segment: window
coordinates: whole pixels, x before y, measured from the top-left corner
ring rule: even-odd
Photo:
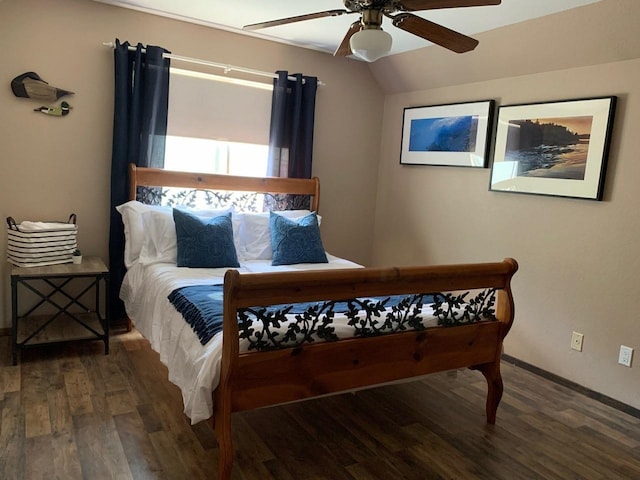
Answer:
[[[164,168],[168,170],[237,175],[248,176],[265,176],[267,171],[268,145],[262,145],[188,137],[174,136],[166,136],[165,163]]]
[[[239,81],[226,77],[183,70],[171,67],[169,105],[165,158],[165,169],[184,171],[252,176],[265,176],[267,172],[268,146],[272,85],[243,80]]]

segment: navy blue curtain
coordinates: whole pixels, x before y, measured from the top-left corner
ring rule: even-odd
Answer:
[[[317,87],[317,78],[296,74],[292,75],[296,80],[289,80],[289,74],[285,71],[276,71],[277,77],[274,81],[270,130],[268,176],[303,178],[311,178],[312,170],[312,160],[315,102]]]
[[[136,50],[129,50],[129,42],[122,43],[117,39],[114,51],[115,71],[115,97],[112,153],[109,258],[111,284],[110,293],[111,318],[123,318],[125,314],[123,305],[119,298],[119,290],[125,273],[124,258],[124,230],[121,218],[115,207],[127,201],[129,192],[128,165],[133,163],[139,166],[162,168],[164,164],[164,154],[167,123],[169,81],[169,59],[163,58],[163,53],[170,53],[161,47],[137,45]]]

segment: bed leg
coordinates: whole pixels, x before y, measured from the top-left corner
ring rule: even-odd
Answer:
[[[491,424],[495,424],[497,411],[503,392],[503,383],[500,371],[500,362],[498,362],[480,365],[476,367],[484,376],[487,382],[488,389],[487,392],[486,407],[487,423]]]
[[[218,475],[217,480],[230,480],[233,460],[233,450],[231,432],[231,418],[230,411],[223,411],[228,409],[221,408],[214,417],[214,427],[219,450],[218,469]]]

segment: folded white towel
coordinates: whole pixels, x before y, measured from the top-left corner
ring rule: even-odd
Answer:
[[[24,221],[18,225],[19,230],[25,232],[49,231],[70,230],[76,230],[77,226],[74,224],[55,222],[42,222]]]

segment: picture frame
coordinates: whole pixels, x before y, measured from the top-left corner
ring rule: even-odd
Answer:
[[[499,107],[495,143],[495,148],[491,172],[490,190],[495,191],[555,196],[602,201],[605,176],[617,96],[601,97],[504,106]]]
[[[473,102],[404,108],[403,120],[400,165],[418,165],[451,166],[486,168],[488,164],[489,149],[495,103],[494,99]]]

